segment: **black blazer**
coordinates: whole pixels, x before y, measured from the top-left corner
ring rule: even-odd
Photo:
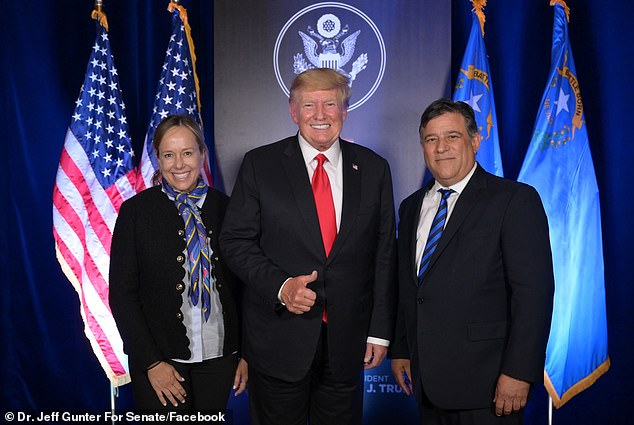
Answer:
[[[181,312],[184,271],[182,266],[186,244],[184,234],[184,223],[175,205],[161,190],[161,186],[155,186],[140,193],[123,203],[114,230],[111,249],[109,302],[112,312],[124,344],[124,351],[128,354],[131,371],[144,369],[156,361],[174,358],[188,359],[191,355]],[[210,188],[200,213],[210,238],[213,252],[212,260],[224,316],[225,336],[223,351],[225,356],[239,349],[239,314],[237,306],[240,287],[239,281],[224,264],[218,244],[218,237],[228,199],[224,194]]]
[[[367,148],[341,141],[343,161],[343,202],[340,228],[329,257],[325,256],[313,194],[297,136],[253,150],[245,155],[227,212],[220,243],[229,265],[245,284],[243,312],[244,354],[250,366],[266,374],[290,381],[298,380],[307,374],[314,356],[320,333],[323,305],[327,302],[329,355],[331,369],[343,379],[353,379],[361,371],[367,336],[391,340],[395,313],[396,268],[395,261],[395,221],[390,170],[386,161]],[[283,282],[290,277],[309,274],[315,269],[319,279],[308,286],[317,293],[317,304],[307,313],[295,316],[278,303],[277,294]]]
[[[413,384],[419,396],[421,383],[427,396],[435,405],[444,409],[473,409],[491,406],[497,379],[500,373],[531,382],[542,382],[546,347],[550,327],[554,282],[547,219],[538,193],[530,186],[497,177],[486,172],[479,166],[457,201],[421,286],[417,285],[415,260],[416,234],[423,197],[434,182],[402,201],[399,211],[400,218],[398,247],[399,263],[399,308],[395,341],[391,358],[411,358]]]

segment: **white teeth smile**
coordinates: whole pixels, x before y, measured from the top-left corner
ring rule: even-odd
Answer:
[[[189,174],[189,172],[185,173],[183,173],[177,174],[178,173],[173,173],[174,177],[178,179],[182,179],[186,178]]]
[[[319,125],[311,125],[312,128],[320,130],[324,130],[329,128],[330,126],[330,124],[323,124]]]

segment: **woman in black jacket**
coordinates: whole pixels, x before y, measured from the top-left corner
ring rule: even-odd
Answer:
[[[238,308],[240,283],[225,265],[218,247],[218,236],[228,200],[227,196],[207,186],[201,176],[206,150],[200,126],[190,117],[174,115],[164,119],[156,128],[153,144],[159,165],[156,181],[160,182],[123,203],[114,230],[111,249],[110,278],[110,306],[128,355],[135,402],[139,411],[152,411],[168,409],[203,411],[220,411],[225,409],[232,385],[237,395],[245,390],[247,380],[246,363],[238,358],[240,337]]]

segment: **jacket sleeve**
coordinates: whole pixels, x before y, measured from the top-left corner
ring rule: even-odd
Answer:
[[[404,200],[399,208],[399,240],[397,242],[398,274],[399,284],[398,286],[396,320],[393,341],[390,345],[390,349],[388,353],[389,358],[394,359],[410,359],[410,353],[407,341],[407,330],[405,312],[403,309],[403,303],[401,299],[402,294],[401,286],[410,282],[400,282],[402,272],[401,267],[405,267],[405,260],[400,258],[403,255],[410,255],[410,252],[402,252],[402,241],[400,238],[404,238],[403,229],[404,222],[403,218],[404,212],[408,207],[408,200]]]
[[[550,327],[553,303],[554,279],[547,218],[538,194],[532,187],[523,184],[510,201],[504,218],[501,243],[507,279],[511,294],[511,321],[509,335],[502,366],[502,372],[510,376],[530,382],[542,382],[546,348]]]
[[[291,277],[267,257],[260,247],[261,227],[261,216],[260,197],[255,170],[255,165],[248,153],[244,158],[225,216],[220,237],[220,248],[224,254],[226,263],[245,285],[252,287],[266,302],[276,306],[278,302],[277,295],[280,287],[287,278]]]
[[[121,207],[114,229],[111,247],[111,255],[109,275],[109,302],[111,310],[124,344],[124,351],[129,355],[131,366],[145,369],[158,360],[163,360],[163,356],[152,337],[143,314],[139,294],[140,279],[137,260],[135,221],[135,205],[127,200]]]
[[[377,242],[374,266],[374,279],[373,298],[374,302],[368,336],[391,340],[394,328],[397,292],[395,222],[393,193],[391,175],[388,163],[383,161],[384,165],[379,209],[380,219],[377,232]]]

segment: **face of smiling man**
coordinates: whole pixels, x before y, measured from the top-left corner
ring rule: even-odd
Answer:
[[[436,180],[445,187],[449,187],[463,179],[471,170],[475,163],[475,156],[480,144],[481,135],[475,134],[472,138],[468,133],[464,117],[458,112],[448,112],[431,119],[422,130],[421,139],[426,165]]]
[[[293,120],[299,127],[299,132],[309,144],[319,151],[325,151],[337,140],[341,132],[344,121],[347,115],[347,109],[338,98],[336,89],[328,90],[302,90],[297,95],[290,103],[290,113]]]

